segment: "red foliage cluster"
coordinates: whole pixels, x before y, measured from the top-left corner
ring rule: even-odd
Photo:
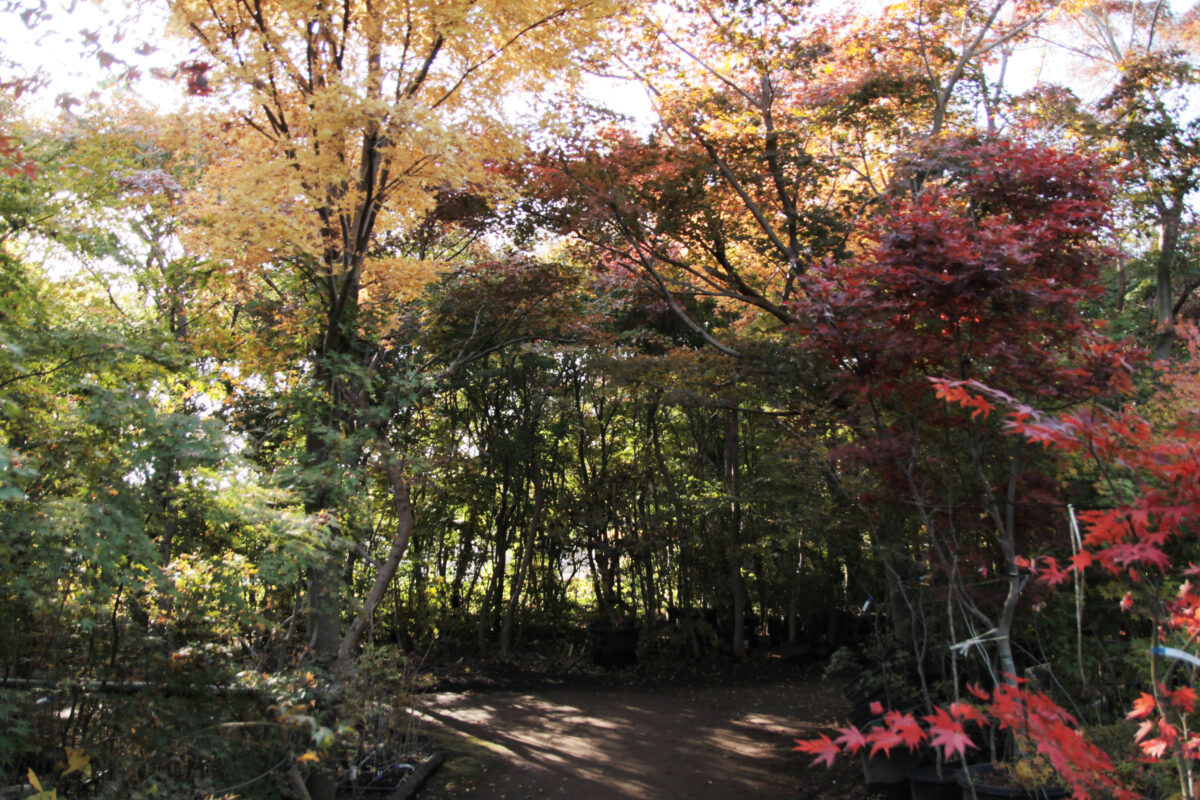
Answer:
[[[1181,368],[1162,368],[1162,385],[1154,404],[1108,410],[1096,402],[1101,395],[1129,391],[1133,367],[1124,348],[1101,337],[1082,313],[1080,302],[1092,293],[1098,254],[1092,244],[1105,209],[1106,188],[1094,165],[1040,148],[994,142],[972,151],[955,177],[927,187],[915,200],[894,203],[868,239],[865,255],[847,264],[826,264],[814,274],[803,315],[807,322],[805,348],[828,353],[848,385],[862,395],[922,412],[932,398],[966,409],[976,422],[1003,413],[1003,424],[989,428],[1086,460],[1111,481],[1110,506],[1081,511],[1082,549],[1065,563],[1046,555],[1017,556],[1011,565],[1051,587],[1090,567],[1129,584],[1121,608],[1132,609],[1141,593],[1166,611],[1160,642],[1179,641],[1192,650],[1200,638],[1200,593],[1192,582],[1200,567],[1179,564],[1180,546],[1200,529],[1200,334],[1192,333],[1190,358]],[[828,764],[837,753],[929,744],[950,757],[971,747],[961,724],[979,715],[1032,740],[1080,799],[1099,791],[1121,797],[1136,796],[1116,783],[1111,758],[1081,737],[1071,716],[1051,700],[1014,679],[989,693],[975,690],[981,704],[968,712],[954,705],[918,719],[891,711],[872,730],[840,729],[838,737],[802,741],[797,749]],[[1200,738],[1185,718],[1196,709],[1196,690],[1159,679],[1141,696],[1128,718],[1142,721],[1136,738],[1148,759],[1176,758],[1181,765],[1200,759]],[[1090,404],[1051,415],[1035,406],[1090,399]],[[1192,653],[1158,647],[1158,657],[1193,659]],[[1173,585],[1172,596],[1160,597],[1158,586]]]
[[[25,157],[21,144],[15,137],[8,135],[0,135],[0,169],[5,174],[11,177],[23,176],[31,180],[37,177],[37,166],[33,161]]]
[[[854,444],[859,464],[871,467],[883,497],[910,497],[913,485],[920,485],[927,506],[939,509],[947,526],[963,531],[990,527],[976,493],[957,492],[954,497],[935,497],[952,454],[924,443],[942,439],[946,431],[971,427],[982,447],[1003,453],[1004,437],[998,428],[971,424],[990,410],[986,396],[975,394],[970,418],[945,414],[945,407],[930,390],[929,378],[947,376],[964,382],[976,379],[1029,403],[1072,403],[1128,387],[1130,378],[1123,350],[1104,339],[1084,310],[1084,301],[1097,295],[1104,253],[1096,243],[1107,213],[1110,187],[1101,168],[1089,159],[1040,146],[993,140],[945,144],[910,159],[907,169],[922,186],[915,196],[896,196],[860,229],[860,243],[852,257],[815,265],[804,280],[804,296],[793,306],[797,346],[827,365],[844,396],[855,400],[864,417]],[[1040,463],[1026,462],[1017,478],[1022,535],[1052,529],[1053,480]],[[980,557],[979,570],[987,569],[989,553],[958,553],[960,567]],[[932,426],[941,426],[938,436],[929,435]]]
[[[880,724],[863,731],[853,725],[837,729],[838,737],[831,739],[827,734],[811,740],[798,740],[794,750],[815,755],[813,764],[831,765],[839,754],[855,755],[867,747],[871,756],[903,746],[914,752],[925,744],[939,751],[944,758],[965,757],[967,750],[978,748],[965,727],[970,723],[980,727],[995,724],[1031,741],[1072,789],[1075,797],[1084,800],[1098,789],[1121,799],[1135,800],[1137,795],[1120,787],[1113,776],[1114,766],[1108,755],[1080,735],[1074,718],[1049,698],[1016,682],[999,686],[990,693],[976,686],[970,690],[980,704],[955,702],[918,718],[909,713],[886,712],[876,703],[872,712],[883,714]]]
[[[1048,556],[1019,557],[1016,564],[1046,584],[1057,585],[1088,568],[1099,568],[1110,576],[1127,581],[1130,589],[1119,605],[1126,611],[1135,606],[1135,593],[1146,592],[1146,600],[1166,612],[1158,633],[1160,642],[1183,641],[1184,650],[1157,646],[1154,658],[1193,661],[1200,636],[1200,590],[1192,583],[1200,567],[1180,561],[1181,544],[1193,542],[1200,525],[1200,414],[1200,332],[1183,329],[1191,354],[1180,366],[1160,365],[1161,383],[1155,404],[1149,409],[1133,405],[1117,410],[1093,407],[1055,415],[1044,414],[995,389],[973,381],[934,381],[941,398],[985,415],[1003,407],[1008,431],[1050,448],[1079,454],[1103,473],[1132,487],[1128,496],[1117,495],[1111,507],[1086,510],[1078,515],[1084,531],[1082,550],[1065,565]],[[1200,760],[1200,735],[1189,726],[1185,716],[1196,711],[1196,689],[1158,680],[1135,703],[1127,718],[1142,721],[1135,737],[1148,759],[1178,758],[1180,764]],[[1082,752],[1058,747],[1051,760],[1064,776],[1103,773],[1108,767],[1084,757]],[[1171,594],[1161,597],[1158,587],[1177,586]],[[1174,665],[1155,669],[1157,675],[1171,674]]]
[[[863,229],[867,249],[859,258],[816,265],[807,280],[806,296],[797,306],[801,347],[826,358],[843,377],[846,388],[858,394],[889,397],[919,408],[927,406],[928,390],[924,376],[984,377],[999,388],[1035,396],[1073,396],[1095,389],[1093,372],[1073,368],[1074,356],[1093,337],[1092,324],[1083,318],[1079,303],[1097,292],[1098,253],[1093,243],[1108,207],[1108,186],[1095,163],[1041,147],[998,141],[973,146],[943,166],[948,176],[940,181],[929,180],[916,198],[895,200]]]
[[[185,76],[187,83],[187,94],[195,96],[209,96],[212,92],[209,80],[208,74],[212,67],[211,63],[200,61],[193,61],[180,64],[178,71]]]
[[[838,736],[835,740],[824,735],[812,740],[797,740],[796,751],[809,753],[816,756],[813,763],[830,766],[840,753],[855,755],[869,746],[869,756],[882,752],[889,755],[893,748],[903,745],[913,752],[926,743],[938,749],[948,758],[956,754],[962,757],[966,751],[977,747],[966,731],[964,723],[986,724],[986,718],[974,705],[955,703],[946,708],[935,708],[932,714],[923,716],[920,721],[911,714],[884,710],[879,702],[871,705],[872,713],[882,715],[881,724],[864,731],[853,725],[837,729]]]

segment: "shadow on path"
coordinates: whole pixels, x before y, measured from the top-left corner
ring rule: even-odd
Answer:
[[[819,780],[833,792],[812,793],[814,777],[805,757],[792,753],[793,739],[842,722],[846,710],[838,685],[820,681],[808,683],[781,682],[701,687],[557,687],[528,692],[461,692],[430,694],[417,698],[416,711],[451,751],[449,764],[430,783],[420,797],[447,800],[454,798],[541,798],[663,800],[694,798],[742,798],[853,797],[856,769],[820,770]]]

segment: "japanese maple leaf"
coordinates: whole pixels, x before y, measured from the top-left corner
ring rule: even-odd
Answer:
[[[867,740],[859,729],[852,725],[846,728],[841,728],[837,729],[840,734],[835,741],[845,752],[851,755],[855,754],[868,744]]]
[[[1141,719],[1150,715],[1154,710],[1156,706],[1156,702],[1154,697],[1148,693],[1142,692],[1140,697],[1134,701],[1133,708],[1127,715],[1126,719]]]
[[[928,738],[928,734],[922,730],[919,724],[911,714],[896,714],[889,722],[890,729],[910,751],[915,751]]]
[[[1148,757],[1155,759],[1161,759],[1166,751],[1168,744],[1164,739],[1158,738],[1154,738],[1142,742],[1140,745]]]
[[[956,753],[965,757],[965,749],[978,747],[965,732],[961,723],[954,719],[941,708],[936,708],[933,714],[923,718],[928,722],[931,735],[931,745],[936,748],[941,748],[944,756],[948,759]]]
[[[1042,560],[1043,566],[1041,580],[1046,583],[1052,586],[1056,586],[1067,580],[1070,576],[1070,572],[1061,568],[1056,558],[1048,556],[1044,556]]]
[[[950,705],[949,710],[951,716],[957,720],[973,721],[982,725],[986,722],[986,718],[983,713],[973,706],[967,703],[955,702]]]
[[[877,728],[867,733],[866,738],[872,745],[870,756],[875,756],[878,752],[883,751],[886,755],[890,755],[891,749],[902,743],[901,738],[894,732],[886,728]]]
[[[834,761],[840,752],[838,746],[826,735],[822,734],[819,738],[808,740],[796,740],[797,746],[792,750],[816,755],[810,766],[823,764],[827,767],[832,767]]]
[[[1193,688],[1185,686],[1178,689],[1172,692],[1166,692],[1166,697],[1174,706],[1182,711],[1190,713],[1195,710],[1197,699],[1197,693]]]

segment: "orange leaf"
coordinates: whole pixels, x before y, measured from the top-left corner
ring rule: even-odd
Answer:
[[[1150,715],[1155,709],[1157,704],[1155,698],[1146,692],[1142,692],[1140,697],[1134,701],[1133,709],[1127,715],[1126,719],[1141,719]]]

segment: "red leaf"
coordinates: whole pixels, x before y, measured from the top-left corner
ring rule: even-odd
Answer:
[[[836,744],[827,736],[822,734],[818,739],[806,740],[796,740],[797,746],[792,750],[816,755],[811,765],[823,764],[827,767],[832,767],[834,761],[840,752]]]
[[[877,728],[869,733],[866,738],[873,743],[870,753],[872,757],[882,750],[886,755],[890,755],[891,749],[903,743],[900,736],[888,729],[884,728]]]
[[[911,751],[915,751],[928,737],[911,714],[895,714],[889,721],[889,727]]]
[[[964,756],[966,749],[977,747],[966,733],[961,723],[954,719],[941,708],[936,708],[933,714],[923,718],[929,723],[931,735],[931,745],[936,748],[941,748],[944,757],[948,759],[957,754]]]
[[[1140,697],[1134,701],[1134,706],[1132,711],[1128,713],[1126,719],[1141,719],[1150,715],[1155,709],[1157,704],[1155,698],[1146,692],[1142,692]]]
[[[852,725],[846,728],[841,728],[837,729],[840,734],[835,741],[837,745],[843,749],[846,753],[852,755],[856,754],[869,743],[859,729]]]
[[[967,749],[976,749],[977,746],[961,728],[957,731],[947,730],[941,730],[935,733],[931,740],[931,745],[936,748],[941,748],[944,757],[948,759],[957,754],[964,757]]]
[[[1168,746],[1167,742],[1159,737],[1141,742],[1140,746],[1148,757],[1155,759],[1161,759],[1165,753]]]
[[[1197,699],[1197,693],[1192,687],[1184,686],[1172,692],[1166,692],[1166,697],[1169,702],[1178,709],[1184,712],[1191,712],[1195,710]]]
[[[956,702],[951,704],[949,709],[951,716],[958,720],[975,722],[982,725],[986,722],[986,718],[983,713],[973,706],[965,703],[960,703]]]

